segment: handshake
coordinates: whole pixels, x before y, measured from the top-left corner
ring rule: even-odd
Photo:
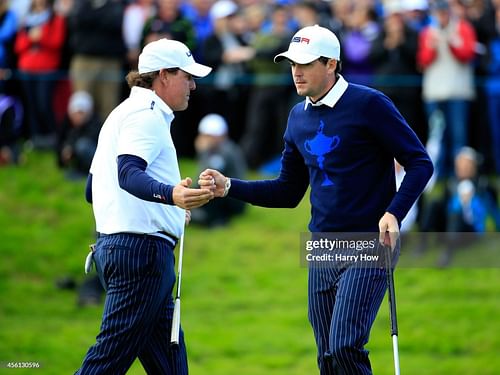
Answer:
[[[229,179],[216,170],[211,169],[207,169],[200,174],[198,181],[199,188],[191,188],[192,183],[192,179],[188,177],[182,180],[179,184],[174,187],[172,195],[174,204],[177,206],[187,210],[200,207],[206,204],[211,200],[218,197],[223,197],[227,194]]]

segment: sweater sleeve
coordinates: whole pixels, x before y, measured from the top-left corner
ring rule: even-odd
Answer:
[[[392,213],[397,218],[399,223],[403,220],[411,207],[423,191],[434,170],[430,158],[421,142],[391,101],[385,95],[381,94],[373,97],[373,101],[370,107],[373,113],[369,114],[371,118],[377,118],[377,128],[374,133],[381,143],[386,151],[392,155],[403,167],[406,173],[400,187],[385,211]]]
[[[92,196],[92,178],[93,178],[91,173],[89,173],[87,179],[85,193],[86,201],[91,204],[93,203]]]
[[[450,49],[453,54],[459,61],[463,63],[467,63],[471,61],[475,58],[476,54],[475,47],[476,49],[476,34],[474,28],[468,22],[461,20],[457,26],[457,32],[455,36],[458,40],[457,44],[449,43]]]
[[[15,39],[14,50],[17,56],[23,53],[30,48],[32,43],[26,30],[23,26],[22,28],[20,28],[17,34]]]
[[[118,155],[118,178],[120,187],[129,193],[140,199],[148,201],[174,205],[173,198],[173,191],[174,187],[171,185],[164,184],[154,179],[145,172],[147,166],[147,162],[138,156],[130,155]]]
[[[285,147],[282,155],[281,164],[281,170],[278,178],[271,180],[247,181],[236,179],[231,179],[231,188],[228,196],[242,200],[257,206],[279,208],[292,208],[297,206],[303,198],[309,184],[309,173],[302,157],[299,152],[285,134]]]
[[[427,27],[420,32],[418,40],[417,59],[417,63],[420,68],[424,69],[428,67],[435,59],[437,55],[437,49],[431,45],[432,30],[431,27]]]
[[[64,18],[56,15],[49,22],[43,26],[42,37],[39,43],[42,47],[51,49],[56,50],[61,49],[65,41],[66,35],[66,22]]]

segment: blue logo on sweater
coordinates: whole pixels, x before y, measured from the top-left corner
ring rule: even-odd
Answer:
[[[329,178],[324,168],[324,163],[325,158],[324,156],[332,151],[337,148],[340,142],[340,137],[337,136],[329,137],[323,134],[324,126],[323,121],[320,121],[320,125],[314,138],[304,142],[304,147],[308,153],[317,157],[318,165],[323,172],[324,178],[322,186],[330,186],[334,184]]]

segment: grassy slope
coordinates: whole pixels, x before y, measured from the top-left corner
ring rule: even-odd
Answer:
[[[208,231],[193,226],[189,228],[186,237],[183,282],[182,322],[187,336],[191,374],[300,375],[316,373],[314,340],[306,318],[306,289],[307,271],[299,266],[299,234],[306,229],[309,207],[305,200],[297,210],[273,210],[251,207],[247,214],[226,228]],[[35,373],[56,375],[71,373],[78,367],[89,345],[93,343],[101,317],[101,307],[77,308],[75,292],[57,290],[53,284],[58,277],[69,275],[83,281],[83,264],[88,245],[93,239],[93,222],[91,208],[83,201],[84,182],[68,182],[55,167],[50,155],[33,153],[22,168],[0,168],[0,255],[0,361],[39,361],[43,367]],[[496,268],[452,268],[447,270],[402,267],[396,271],[401,364],[405,374],[496,374],[500,366],[498,351],[500,344],[500,270]],[[386,300],[373,328],[369,347],[375,374],[392,374],[392,353]],[[193,174],[193,163],[183,162],[183,174]],[[142,367],[136,362],[129,374],[143,374]],[[36,372],[32,370],[16,370],[18,374]],[[0,367],[0,374],[13,372]]]

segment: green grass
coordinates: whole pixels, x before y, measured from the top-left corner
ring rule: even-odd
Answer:
[[[306,200],[295,210],[273,210],[253,207],[227,227],[210,231],[194,226],[187,228],[183,276],[182,323],[186,334],[191,375],[301,375],[317,373],[314,339],[307,320],[306,301],[307,270],[299,263],[300,233],[306,231],[310,204]],[[101,307],[77,308],[75,291],[60,291],[55,286],[55,281],[62,276],[71,276],[82,282],[84,260],[94,236],[94,224],[91,208],[83,199],[84,181],[69,181],[57,170],[52,155],[31,152],[23,166],[0,168],[0,346],[0,363],[11,361],[38,361],[43,368],[36,370],[10,370],[0,367],[0,374],[70,374],[78,368],[88,348],[95,340],[101,317]],[[420,268],[405,266],[395,271],[400,335],[399,339],[401,365],[404,374],[498,374],[500,338],[500,270],[496,268],[452,268],[441,270],[430,267]],[[387,304],[385,300],[373,328],[369,345],[375,374],[392,374],[392,352]],[[195,166],[191,161],[182,161],[183,175],[194,176]],[[496,255],[491,246],[472,250],[479,253]],[[135,362],[129,374],[144,374],[140,364]],[[438,255],[431,251],[426,257],[432,260]],[[402,264],[409,255],[403,254]]]

